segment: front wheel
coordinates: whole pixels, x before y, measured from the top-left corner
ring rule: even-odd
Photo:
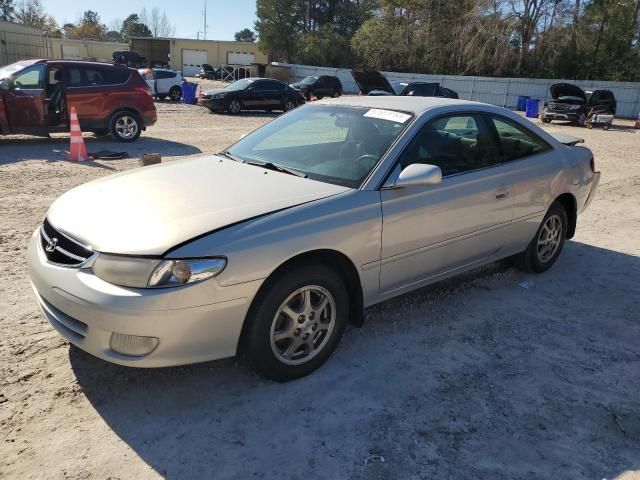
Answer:
[[[228,105],[228,109],[229,113],[233,114],[237,114],[240,113],[241,109],[241,105],[239,101],[234,99],[230,101]]]
[[[302,265],[290,269],[269,282],[256,300],[247,319],[248,324],[243,338],[243,350],[252,367],[263,376],[276,381],[288,381],[307,375],[317,369],[326,361],[337,346],[345,328],[348,318],[349,301],[346,287],[340,276],[328,266],[314,263]]]
[[[550,207],[533,239],[530,243],[525,251],[515,257],[516,264],[523,270],[535,273],[541,273],[549,269],[555,263],[561,252],[566,238],[568,221],[567,213],[563,205],[558,202],[554,202]]]
[[[577,124],[580,126],[585,126],[586,122],[586,114],[583,112],[582,112],[578,115],[577,120]]]
[[[115,113],[111,118],[109,125],[110,126],[109,130],[112,137],[116,140],[127,143],[135,141],[140,136],[142,127],[141,122],[138,116],[131,112],[126,111]]]
[[[296,108],[296,103],[291,100],[286,100],[283,107],[283,111],[286,112],[290,111]]]

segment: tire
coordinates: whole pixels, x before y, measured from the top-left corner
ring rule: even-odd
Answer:
[[[331,98],[335,98],[339,96],[339,93],[335,91],[337,90],[331,89],[330,96]]]
[[[559,256],[563,248],[567,233],[568,221],[567,213],[563,205],[558,202],[554,202],[550,207],[535,235],[525,251],[515,257],[516,265],[521,269],[528,272],[541,273],[551,268]],[[544,247],[540,242],[550,238],[551,234],[555,240],[549,241]],[[550,248],[554,249],[551,251],[547,250]]]
[[[142,129],[142,122],[137,114],[127,111],[113,113],[109,123],[109,130],[113,138],[121,142],[128,143],[135,141],[140,136]]]
[[[585,126],[586,122],[586,114],[583,112],[581,112],[578,116],[576,121],[577,125],[581,126]]]
[[[544,123],[549,123],[549,124],[553,121],[550,119],[543,118],[542,121]]]
[[[254,302],[248,316],[242,343],[243,352],[250,365],[261,375],[272,380],[283,382],[306,376],[320,367],[329,357],[337,346],[347,324],[349,312],[349,300],[346,287],[341,277],[331,268],[323,264],[311,263],[291,268],[269,281]]]
[[[235,115],[240,113],[240,112],[242,108],[240,103],[238,99],[234,99],[229,102],[229,103],[227,107],[228,112]]]
[[[296,108],[298,106],[297,105],[293,100],[289,99],[287,99],[284,104],[283,107],[283,111],[286,112],[290,111]]]
[[[182,97],[182,91],[181,87],[177,86],[173,85],[175,86],[172,86],[169,92],[169,96],[172,101],[179,101]]]
[[[318,94],[314,96],[317,98],[315,99],[319,100],[323,99],[324,95],[320,94]]]

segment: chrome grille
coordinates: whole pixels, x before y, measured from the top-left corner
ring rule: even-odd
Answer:
[[[569,110],[569,105],[560,103],[549,102],[548,105],[548,109],[551,111],[563,112]]]
[[[45,219],[40,229],[41,243],[46,258],[52,263],[64,266],[73,267],[83,266],[95,253],[85,246],[63,234],[57,230]]]

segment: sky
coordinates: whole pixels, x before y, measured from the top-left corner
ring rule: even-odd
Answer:
[[[56,19],[60,25],[69,22],[75,23],[85,10],[93,10],[98,12],[102,22],[108,26],[115,19],[123,19],[132,13],[139,13],[145,6],[148,11],[155,7],[165,11],[176,29],[175,37],[196,38],[198,31],[203,32],[203,12],[205,0],[83,0],[79,1],[65,0],[42,0],[45,11]],[[244,28],[253,28],[256,7],[255,0],[206,0],[207,6],[207,38],[219,40],[233,40],[234,33]]]

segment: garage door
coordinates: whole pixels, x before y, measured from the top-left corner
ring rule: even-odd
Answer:
[[[191,50],[183,50],[182,53],[183,64],[182,67],[182,72],[183,76],[193,76],[199,72],[201,68],[202,64],[208,63],[207,60],[207,51]]]
[[[228,52],[228,56],[227,63],[231,65],[249,65],[254,62],[254,53],[240,53]]]

